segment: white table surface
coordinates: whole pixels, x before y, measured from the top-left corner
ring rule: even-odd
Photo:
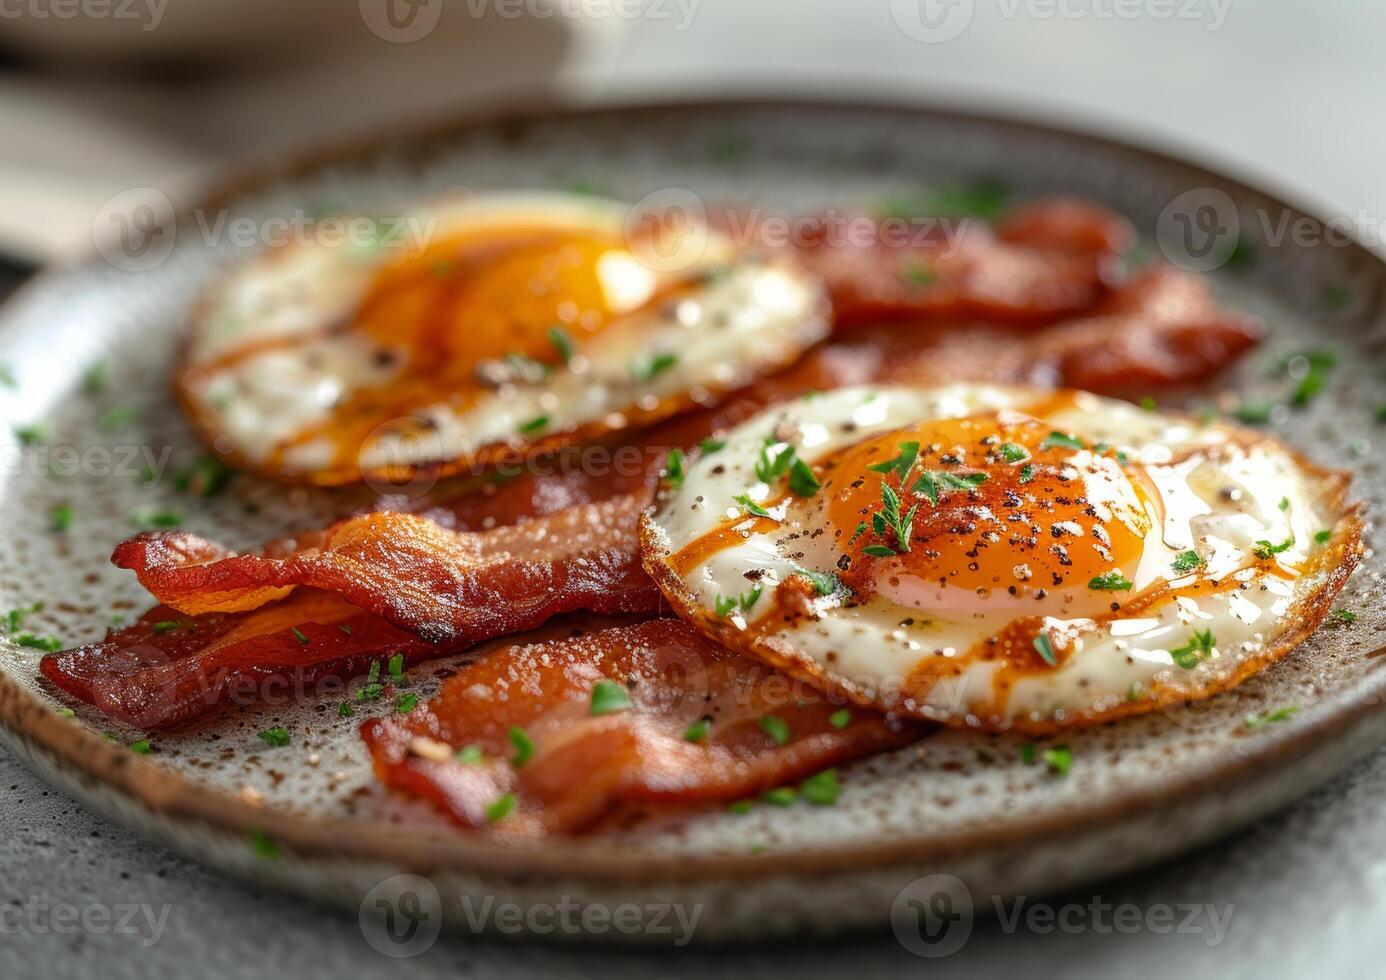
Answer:
[[[213,77],[172,92],[157,85],[23,76],[0,79],[0,108],[32,122],[29,141],[0,140],[0,185],[41,173],[71,219],[62,234],[11,236],[11,249],[58,256],[82,244],[84,215],[115,188],[203,173],[228,159],[388,120],[439,114],[447,107],[558,97],[578,102],[744,91],[889,97],[995,108],[1124,134],[1213,161],[1335,214],[1377,221],[1386,213],[1386,5],[1365,0],[1309,3],[1298,0],[1173,0],[1200,19],[1111,16],[1116,0],[1071,0],[1049,20],[1045,0],[973,0],[969,27],[947,43],[922,43],[898,28],[887,0],[700,0],[685,31],[653,18],[633,20],[575,47],[543,46],[532,59],[476,58],[404,105],[342,98],[331,68],[306,68],[303,89],[291,88],[294,75],[261,71],[259,83]],[[683,954],[675,957],[447,939],[416,960],[398,963],[374,955],[350,917],[282,896],[262,894],[147,844],[45,787],[13,758],[0,760],[0,977],[172,976],[201,967],[219,974],[338,978],[390,973],[429,976],[643,975],[656,969],[693,975],[858,976],[929,970],[930,976],[1219,977],[1367,976],[1379,972],[1386,948],[1386,752],[1381,752],[1275,818],[1158,869],[1083,891],[1069,902],[1208,903],[1231,909],[1230,929],[1216,947],[1207,935],[1004,932],[996,923],[980,926],[962,951],[945,960],[917,960],[884,935],[816,946]],[[169,923],[155,946],[115,935],[47,935],[5,926],[4,905],[33,901],[169,903]],[[102,160],[74,159],[56,170],[44,152],[84,141],[83,125],[96,117],[114,150]],[[380,90],[368,72],[398,70],[388,66],[359,70],[358,88]],[[275,115],[286,90],[304,93]],[[1142,0],[1142,10],[1159,12],[1162,0]]]

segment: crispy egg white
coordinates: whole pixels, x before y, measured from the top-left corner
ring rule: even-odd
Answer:
[[[1288,651],[1318,625],[1359,556],[1361,527],[1356,508],[1347,505],[1347,475],[1318,469],[1262,433],[1153,412],[1086,393],[961,384],[930,389],[863,387],[841,389],[766,410],[679,466],[641,530],[645,564],[678,612],[718,640],[861,703],[959,726],[1040,732],[1141,711],[1223,690]]]
[[[828,306],[824,290],[789,257],[764,258],[740,252],[726,236],[663,216],[653,225],[632,220],[629,207],[614,201],[580,195],[503,194],[423,202],[406,226],[429,233],[375,248],[324,236],[271,249],[214,283],[197,308],[176,380],[184,406],[207,442],[233,463],[293,481],[333,485],[430,466],[451,472],[536,445],[553,446],[648,422],[715,398],[793,360],[827,331]]]

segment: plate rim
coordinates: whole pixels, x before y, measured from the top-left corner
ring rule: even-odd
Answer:
[[[1016,845],[1049,846],[1114,827],[1154,805],[1169,809],[1254,783],[1267,767],[1283,767],[1310,756],[1326,742],[1362,730],[1386,698],[1386,672],[1377,672],[1312,708],[1294,728],[1258,736],[1257,750],[1154,789],[1143,788],[1083,809],[1067,809],[1027,824],[1022,835],[1015,825],[875,841],[846,847],[828,844],[747,854],[669,855],[625,852],[618,839],[561,839],[538,845],[502,844],[480,835],[432,831],[403,837],[400,825],[379,820],[312,817],[248,803],[231,793],[204,785],[108,742],[55,713],[0,670],[0,721],[6,738],[42,752],[131,805],[174,823],[196,820],[214,832],[245,838],[263,832],[301,858],[377,860],[409,867],[555,879],[581,878],[597,882],[710,883],[783,873],[811,875],[875,871],[942,858],[958,859]],[[472,131],[509,126],[522,129],[543,123],[673,112],[788,111],[851,111],[1000,128],[1131,155],[1160,167],[1174,167],[1291,213],[1324,221],[1317,209],[1302,206],[1260,181],[1206,164],[1195,154],[1163,150],[1128,136],[1095,132],[1072,123],[1024,118],[1001,111],[907,99],[719,95],[711,98],[610,102],[587,106],[509,106],[459,113],[431,123],[383,129],[361,137],[327,142],[231,173],[175,209],[180,224],[197,209],[217,208],[254,191],[333,165],[364,163],[388,146],[402,148],[406,157]],[[93,247],[78,261],[45,268],[26,281],[0,307],[0,313],[11,313],[30,294],[46,290],[101,260]],[[1386,303],[1386,260],[1354,236],[1344,249],[1377,272],[1377,289],[1357,317],[1375,320]],[[74,780],[69,788],[85,806],[94,806]],[[1308,782],[1276,805],[1284,805],[1316,785]],[[1361,656],[1386,653],[1385,646]]]

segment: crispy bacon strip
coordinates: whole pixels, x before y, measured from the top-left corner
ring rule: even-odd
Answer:
[[[142,584],[164,603],[187,614],[248,611],[285,596],[300,585],[338,593],[353,604],[434,643],[465,643],[533,628],[555,614],[581,609],[603,612],[655,612],[659,595],[639,566],[636,521],[645,501],[625,494],[607,501],[569,508],[538,519],[485,532],[455,532],[417,515],[381,511],[343,520],[323,534],[320,547],[282,557],[234,553],[188,532],[151,532],[118,545],[112,560],[117,566],[135,570]]]
[[[1089,311],[1105,296],[1108,286],[1121,271],[1121,256],[1135,238],[1129,223],[1111,211],[1088,202],[1055,198],[1016,208],[993,230],[977,219],[953,219],[934,226],[901,218],[857,216],[853,223],[825,223],[801,253],[809,267],[829,285],[838,326],[853,326],[893,319],[976,319],[1025,324],[1044,324]]]
[[[459,670],[430,703],[407,714],[371,720],[361,726],[379,777],[390,787],[430,799],[463,826],[492,827],[503,836],[525,838],[578,831],[623,806],[733,801],[797,781],[834,764],[910,742],[923,731],[853,707],[832,722],[837,706],[768,667],[710,644],[682,621],[662,619],[499,649]],[[600,682],[628,700],[630,706],[595,714],[593,691]],[[516,746],[528,740],[534,746],[528,758]],[[471,745],[467,762],[457,754]]]
[[[220,704],[294,699],[308,693],[323,696],[345,693],[344,678],[367,675],[371,664],[399,652],[409,664],[448,652],[351,605],[338,595],[302,588],[287,599],[246,614],[211,613],[190,618],[167,606],[156,607],[130,626],[110,631],[105,641],[45,656],[39,666],[44,677],[69,694],[132,726],[152,730],[172,727],[207,713]]]

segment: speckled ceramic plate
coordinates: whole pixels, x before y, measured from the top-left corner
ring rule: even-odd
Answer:
[[[669,902],[702,906],[695,938],[715,939],[884,924],[918,877],[945,872],[965,882],[974,896],[1047,890],[1154,861],[1209,839],[1291,800],[1386,739],[1385,676],[1374,657],[1383,627],[1380,560],[1370,555],[1341,600],[1357,621],[1330,623],[1281,664],[1211,702],[1065,736],[1074,761],[1066,779],[1023,761],[1019,739],[941,731],[910,748],[845,767],[839,805],[709,812],[537,848],[509,848],[456,832],[425,809],[387,796],[373,780],[354,719],[339,719],[330,695],[227,710],[192,729],[154,736],[148,756],[125,748],[146,734],[117,727],[80,705],[72,719],[36,672],[40,651],[0,640],[0,712],[6,742],[49,778],[86,802],[202,861],[269,883],[354,904],[392,874],[423,874],[437,890],[441,918],[466,930],[478,926],[466,896],[541,908],[566,898],[595,908]],[[1172,403],[1225,405],[1230,392],[1282,399],[1292,381],[1267,376],[1267,359],[1298,347],[1333,348],[1341,355],[1324,393],[1306,409],[1276,412],[1275,427],[1318,462],[1357,471],[1357,495],[1373,505],[1386,497],[1386,481],[1372,449],[1386,335],[1386,267],[1358,244],[1277,233],[1305,216],[1268,194],[1176,159],[1110,141],[1007,120],[903,108],[775,104],[719,104],[618,109],[482,121],[404,138],[245,181],[216,205],[260,228],[268,218],[337,207],[382,215],[399,201],[453,188],[590,188],[632,201],[661,188],[689,188],[709,199],[803,209],[975,178],[1000,179],[1019,197],[1064,190],[1106,202],[1135,220],[1149,244],[1210,272],[1227,303],[1261,314],[1272,330],[1268,347],[1214,389],[1184,393]],[[173,476],[201,452],[171,400],[166,380],[181,320],[207,277],[246,252],[223,234],[207,244],[206,220],[185,212],[175,241],[40,276],[0,312],[0,356],[16,384],[0,387],[0,611],[42,603],[23,628],[71,643],[91,640],[147,603],[132,576],[109,567],[106,557],[140,511],[177,509],[190,529],[241,546],[324,520],[358,502],[354,495],[290,491],[245,476],[207,502],[178,491]],[[296,733],[291,747],[269,750],[255,733],[278,723]],[[40,446],[22,447],[11,431],[41,422],[48,428]],[[1285,720],[1252,728],[1244,717],[1295,705]],[[655,929],[586,929],[615,937],[666,938]],[[54,507],[70,507],[70,528],[50,531]],[[88,394],[83,376],[102,364],[105,386]],[[393,880],[372,894],[423,888]],[[1217,235],[1237,220],[1241,245]]]

